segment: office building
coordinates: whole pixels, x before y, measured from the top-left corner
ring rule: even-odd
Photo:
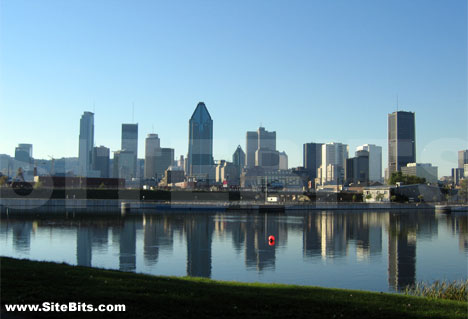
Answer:
[[[94,144],[94,113],[90,112],[84,112],[80,120],[79,148],[79,163],[78,176],[88,176],[89,172],[92,167],[92,151]]]
[[[425,178],[427,183],[436,184],[438,181],[438,167],[434,166],[431,165],[433,164],[427,163],[408,163],[406,167],[401,167],[401,172],[405,175],[416,176],[421,178]]]
[[[174,149],[170,148],[160,148],[157,154],[156,153],[155,164],[156,179],[161,179],[165,176],[165,172],[168,168],[172,166],[174,161]]]
[[[136,165],[136,157],[134,156],[134,152],[125,150],[114,151],[113,172],[113,178],[119,178],[124,179],[127,181],[131,181],[134,176],[135,169]]]
[[[416,153],[415,112],[398,111],[388,114],[388,168],[387,173],[389,178],[393,172],[400,171],[401,167],[405,167],[409,163],[416,163]]]
[[[92,170],[96,172],[98,172],[98,174],[92,174],[95,175],[100,175],[96,177],[107,178],[111,177],[110,176],[110,149],[106,147],[102,146],[98,147],[94,147],[93,149],[92,156]]]
[[[372,144],[366,144],[357,147],[356,151],[367,151],[369,154],[369,181],[380,182],[382,181],[382,147]]]
[[[309,179],[310,181],[314,181],[317,176],[317,172],[321,165],[322,159],[322,147],[323,143],[305,143],[303,146],[303,167],[308,171]]]
[[[246,133],[246,167],[248,168],[255,167],[255,152],[257,151],[258,147],[258,133],[256,132],[250,131]]]
[[[242,171],[246,164],[246,156],[240,145],[239,145],[234,153],[232,157],[232,161],[235,166],[237,170],[236,177],[239,178],[242,172]]]
[[[320,177],[321,181],[320,182],[321,185],[341,185],[344,183],[345,175],[345,171],[346,159],[348,158],[349,146],[345,144],[332,142],[334,143],[327,143],[322,145],[322,160],[321,166],[319,169]]]
[[[458,153],[458,168],[464,168],[464,165],[467,164],[468,164],[468,150],[460,150]]]
[[[121,149],[134,154],[134,161],[133,159],[134,166],[131,171],[131,177],[133,178],[137,177],[137,170],[138,164],[137,166],[138,146],[138,124],[122,124],[122,132]]]
[[[262,126],[255,132],[247,132],[246,137],[246,167],[251,168],[257,166],[272,169],[279,169],[279,153],[276,149],[276,132],[270,132],[266,130]]]
[[[33,162],[33,156],[32,152],[33,146],[32,144],[18,144],[18,145],[15,149],[15,161],[17,161],[26,164],[32,164]]]
[[[145,153],[144,176],[145,179],[153,179],[157,177],[156,168],[156,158],[160,151],[160,140],[157,134],[148,134],[148,135],[145,141]]]
[[[459,186],[462,179],[465,178],[465,172],[464,168],[452,168],[451,172],[452,182],[454,185]]]
[[[364,184],[369,182],[369,177],[370,159],[369,152],[364,150],[357,150],[354,157],[346,160],[346,182],[350,184]]]
[[[187,164],[187,175],[192,176],[200,180],[214,180],[213,142],[213,121],[204,103],[199,102],[192,116],[189,121],[189,142]]]
[[[288,168],[288,155],[284,151],[279,153],[279,169],[282,170],[287,170]]]

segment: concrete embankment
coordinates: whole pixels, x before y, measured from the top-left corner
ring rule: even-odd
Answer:
[[[3,214],[13,214],[18,215],[32,213],[61,213],[68,212],[92,214],[97,213],[122,214],[157,213],[173,211],[205,211],[209,212],[238,211],[267,212],[301,211],[318,210],[396,210],[419,209],[433,209],[434,205],[420,204],[372,203],[350,203],[324,202],[300,203],[283,203],[267,204],[252,202],[165,202],[157,202],[117,200],[75,199],[14,199],[4,198],[0,200],[0,212]]]

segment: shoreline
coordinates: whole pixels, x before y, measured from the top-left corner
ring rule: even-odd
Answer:
[[[0,257],[2,287],[1,291],[2,317],[14,316],[19,313],[6,313],[4,304],[40,304],[45,301],[52,301],[57,303],[82,302],[89,304],[126,304],[126,310],[117,316],[132,318],[180,317],[191,315],[195,317],[214,318],[225,317],[229,318],[250,317],[275,318],[285,317],[306,318],[338,318],[342,317],[365,318],[466,318],[467,302],[408,296],[401,294],[293,285],[231,282],[191,277],[173,277],[157,276],[46,262]],[[47,317],[53,314],[59,317],[76,317],[81,313],[34,313],[22,312],[20,318],[37,317]],[[86,313],[91,318],[115,317],[116,313]]]
[[[44,212],[51,213],[76,212],[79,213],[142,214],[178,211],[214,211],[218,212],[241,211],[275,213],[301,211],[334,210],[434,210],[438,208],[436,204],[418,203],[411,203],[403,204],[399,203],[327,202],[316,202],[300,204],[296,203],[268,203],[228,201],[209,201],[161,202],[130,200],[107,199],[27,199],[0,198],[0,214],[7,214],[22,215],[30,213],[40,213]],[[451,211],[468,211],[468,205],[443,205],[444,208],[449,207]]]

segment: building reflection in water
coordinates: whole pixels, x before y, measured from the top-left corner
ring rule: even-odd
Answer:
[[[21,220],[16,222],[12,224],[13,246],[14,250],[20,253],[29,253],[30,249],[31,241],[31,234],[33,230],[33,221],[25,221]]]
[[[155,265],[158,260],[160,251],[167,250],[172,250],[173,246],[174,229],[178,220],[174,219],[164,216],[149,216],[143,216],[143,228],[144,232],[143,243],[143,252],[145,264],[150,265]]]
[[[123,225],[120,231],[120,237],[119,244],[120,242],[119,265],[119,269],[123,271],[135,271],[136,267],[136,222],[134,218],[128,218],[123,221]]]
[[[185,224],[185,230],[187,242],[187,275],[197,277],[211,277],[212,255],[211,247],[214,228],[213,216],[206,214],[202,215],[187,215],[184,220]]]
[[[97,220],[95,223],[85,222],[79,222],[77,226],[76,254],[77,258],[77,265],[84,266],[92,266],[92,255],[93,249],[97,249],[99,251],[106,251],[108,246],[108,225],[102,225]]]

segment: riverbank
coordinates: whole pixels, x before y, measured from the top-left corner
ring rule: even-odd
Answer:
[[[267,204],[255,202],[245,202],[215,201],[209,202],[197,201],[183,202],[177,201],[161,202],[134,200],[102,199],[22,199],[0,198],[0,212],[3,214],[19,214],[38,213],[42,212],[47,213],[80,213],[128,214],[153,213],[175,211],[218,211],[218,212],[229,211],[275,212],[300,211],[327,210],[409,210],[434,209],[434,205],[419,203],[411,203],[407,204],[395,203],[369,203],[335,202],[275,203]],[[468,211],[468,207],[464,206],[466,211]]]
[[[161,318],[179,317],[210,318],[380,318],[467,318],[467,303],[458,301],[436,300],[392,294],[286,285],[254,284],[215,281],[197,278],[162,277],[97,269],[45,262],[39,262],[1,257],[0,261],[1,267],[1,290],[2,318],[30,318],[32,313],[10,314],[4,312],[4,305],[16,303],[25,304],[39,304],[46,301],[61,303],[67,303],[73,301],[96,305],[103,304],[126,304],[126,312],[118,313],[44,313],[38,312],[33,314],[34,317],[92,317]]]

